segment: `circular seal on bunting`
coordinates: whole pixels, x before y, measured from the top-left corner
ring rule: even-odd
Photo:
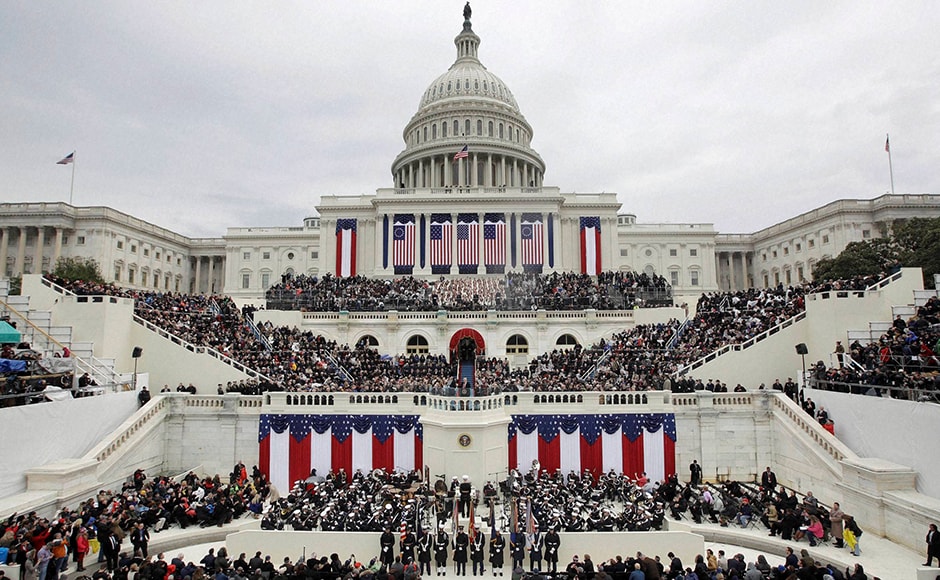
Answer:
[[[468,434],[464,433],[464,434],[459,435],[457,441],[460,446],[465,448],[470,446],[472,443],[472,437]]]
[[[405,237],[405,228],[400,226],[396,226],[394,229],[394,238],[397,239],[404,239]]]
[[[532,226],[527,224],[526,224],[522,226],[521,231],[523,237],[529,238],[533,236]]]

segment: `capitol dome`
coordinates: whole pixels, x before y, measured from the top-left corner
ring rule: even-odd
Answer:
[[[463,29],[454,40],[458,56],[451,67],[431,83],[421,97],[418,110],[403,131],[405,148],[396,158],[391,168],[395,187],[401,189],[463,187],[541,187],[545,166],[540,156],[530,146],[533,130],[521,112],[514,96],[506,84],[482,64],[478,57],[479,38],[472,30],[469,5],[464,10]]]

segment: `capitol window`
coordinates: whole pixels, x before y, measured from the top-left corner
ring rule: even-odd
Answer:
[[[442,138],[446,138],[448,135],[448,124],[446,121],[442,123],[441,128],[441,134]]]
[[[118,240],[116,244],[118,250],[123,249],[124,246],[123,241],[119,240]]]
[[[264,260],[266,260],[270,259],[270,252],[263,252],[263,254],[262,255]]]
[[[465,135],[470,135],[471,131],[471,123],[469,119],[465,119]]]
[[[483,127],[482,120],[478,120],[477,123],[477,135],[482,135],[483,133]]]
[[[828,244],[829,242],[829,236],[827,235],[823,235],[822,238],[822,243],[824,244]]]
[[[504,137],[504,127],[502,123],[500,123],[498,127],[498,137],[501,139],[505,138]]]
[[[479,90],[479,81],[477,80],[475,80],[474,85],[474,90]]]
[[[449,81],[447,84],[447,90],[449,93],[452,89],[452,83]]]
[[[506,355],[517,354],[527,354],[529,350],[527,339],[523,336],[519,334],[511,335],[506,343]]]
[[[690,285],[694,287],[699,286],[699,274],[698,270],[691,270],[690,273]]]
[[[246,260],[250,260],[251,255],[250,252],[243,252],[243,260],[248,261]]]
[[[693,257],[697,257],[697,250],[696,248],[692,248],[691,250],[690,248],[690,256]]]
[[[488,85],[487,81],[484,81],[483,84],[483,88],[484,92],[488,91]]]
[[[459,132],[459,121],[454,119],[453,124],[453,132],[454,136],[458,136]]]
[[[76,244],[79,245],[84,245],[85,243],[85,236],[77,236]]]
[[[493,134],[494,126],[493,121],[489,121],[488,124],[488,136],[492,138]]]
[[[428,342],[426,338],[420,335],[414,335],[408,339],[406,349],[406,354],[427,354],[429,350]]]
[[[671,249],[670,248],[669,253],[670,257],[677,257],[678,251],[677,253],[677,249],[673,249],[675,248]]]
[[[242,289],[249,289],[250,287],[250,274],[245,273],[247,274],[242,274]]]

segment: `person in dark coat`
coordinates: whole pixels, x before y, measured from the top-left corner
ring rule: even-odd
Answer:
[[[489,560],[494,575],[503,576],[504,554],[506,543],[505,539],[498,530],[494,530],[493,535],[489,543]]]
[[[455,563],[455,571],[458,576],[466,576],[466,564],[468,560],[468,550],[470,541],[468,535],[464,530],[464,526],[459,526],[458,531],[453,540],[453,559]]]
[[[437,576],[446,576],[449,542],[449,537],[441,525],[435,538],[434,543],[434,548],[435,560],[437,572]]]

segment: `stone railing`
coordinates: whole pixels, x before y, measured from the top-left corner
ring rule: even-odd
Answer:
[[[451,311],[441,310],[434,312],[383,311],[369,312],[304,312],[301,319],[307,322],[322,322],[326,321],[344,323],[352,321],[426,321],[430,320],[449,321],[480,321],[489,320],[493,321],[530,320],[566,320],[573,321],[580,320],[589,321],[601,318],[614,319],[619,322],[630,323],[634,318],[634,310],[600,310],[587,309],[585,310],[571,310],[499,311],[494,310],[478,311]]]
[[[139,316],[134,313],[133,318],[134,321],[162,337],[196,354],[204,354],[234,368],[250,377],[267,381],[273,383],[274,381],[265,375],[256,370],[246,366],[235,360],[210,347],[195,345],[155,324],[154,324]]]
[[[810,439],[821,453],[826,462],[835,473],[842,473],[839,463],[849,457],[855,457],[855,453],[826,430],[795,403],[783,394],[777,393],[768,393],[773,399],[773,407],[776,415],[787,424]]]
[[[110,438],[102,441],[86,454],[86,458],[92,458],[100,464],[108,462],[109,458],[117,455],[124,447],[139,438],[141,433],[159,425],[169,408],[169,398],[161,396],[156,396],[148,404],[136,413],[115,431]]]

